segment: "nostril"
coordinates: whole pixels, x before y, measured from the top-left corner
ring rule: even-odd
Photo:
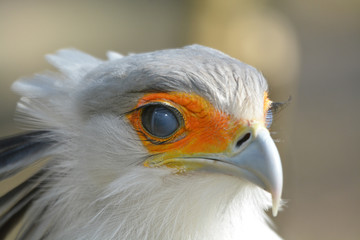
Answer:
[[[237,141],[236,146],[238,148],[245,142],[249,139],[250,139],[251,135],[252,134],[248,133],[246,134],[242,137],[242,138]]]

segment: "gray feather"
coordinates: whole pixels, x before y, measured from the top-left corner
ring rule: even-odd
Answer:
[[[0,231],[8,232],[7,227],[21,219],[26,219],[17,237],[22,239],[184,239],[183,231],[188,231],[187,239],[199,239],[198,234],[218,239],[220,234],[224,239],[230,239],[238,233],[237,223],[244,223],[243,229],[247,237],[250,230],[246,227],[254,225],[259,227],[257,234],[269,236],[265,239],[280,239],[268,226],[263,211],[271,205],[271,198],[262,189],[249,187],[246,183],[230,177],[204,175],[183,177],[173,173],[168,169],[148,169],[139,165],[149,154],[124,115],[135,107],[139,98],[147,93],[176,91],[198,94],[213,104],[216,109],[239,119],[263,117],[263,96],[268,87],[265,79],[256,69],[213,49],[197,45],[187,47],[125,56],[110,52],[107,60],[103,61],[76,50],[62,50],[47,58],[61,73],[46,73],[23,79],[13,84],[13,90],[22,96],[17,108],[18,118],[25,128],[41,131],[0,141],[0,184],[16,176],[22,176],[21,180],[10,186],[0,197]],[[242,211],[247,203],[251,213],[244,211],[250,221],[244,221],[233,212]],[[225,220],[218,225],[219,212]],[[225,236],[225,227],[234,231]],[[33,172],[27,170],[34,167]]]

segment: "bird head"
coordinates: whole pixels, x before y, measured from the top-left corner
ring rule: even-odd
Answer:
[[[232,184],[222,184],[220,188],[239,189],[237,185],[244,185],[255,191],[268,191],[272,196],[272,205],[273,215],[277,215],[282,189],[282,172],[279,154],[269,132],[272,116],[272,103],[268,96],[267,84],[261,73],[254,68],[213,49],[197,45],[181,48],[138,54],[134,54],[124,57],[115,53],[109,53],[109,61],[102,61],[75,50],[63,50],[56,54],[47,57],[63,74],[62,78],[47,75],[16,82],[12,88],[24,95],[18,109],[27,116],[26,123],[30,122],[38,128],[51,130],[62,145],[57,151],[60,157],[55,171],[67,171],[66,179],[61,180],[61,186],[67,186],[63,192],[74,192],[74,197],[86,191],[85,197],[96,195],[96,202],[113,196],[130,201],[140,201],[142,207],[147,197],[167,187],[175,188],[185,182],[187,187],[195,190],[188,195],[199,193],[202,198],[212,198],[203,187],[219,182]],[[170,206],[174,196],[165,196],[166,190],[160,194]],[[140,199],[138,191],[147,191]]]

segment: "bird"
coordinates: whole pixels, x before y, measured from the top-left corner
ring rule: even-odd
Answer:
[[[16,121],[26,132],[2,139],[0,143],[0,236],[5,238],[12,233],[15,239],[69,239],[184,240],[281,239],[266,212],[270,209],[275,217],[283,204],[281,198],[283,182],[282,166],[279,152],[270,134],[270,126],[279,103],[270,101],[267,82],[260,71],[218,50],[197,44],[178,48],[124,55],[109,50],[105,61],[75,49],[63,49],[45,57],[57,70],[45,72],[17,80],[11,88],[21,96],[17,106]]]

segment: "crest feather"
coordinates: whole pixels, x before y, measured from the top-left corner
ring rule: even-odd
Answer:
[[[80,80],[84,75],[97,66],[103,62],[103,61],[99,59],[78,50],[74,49],[63,49],[54,54],[46,55],[46,59],[61,72],[66,76],[71,79],[76,80]]]
[[[121,54],[113,51],[108,51],[107,54],[108,59],[110,60],[114,60],[119,59],[125,57]]]

